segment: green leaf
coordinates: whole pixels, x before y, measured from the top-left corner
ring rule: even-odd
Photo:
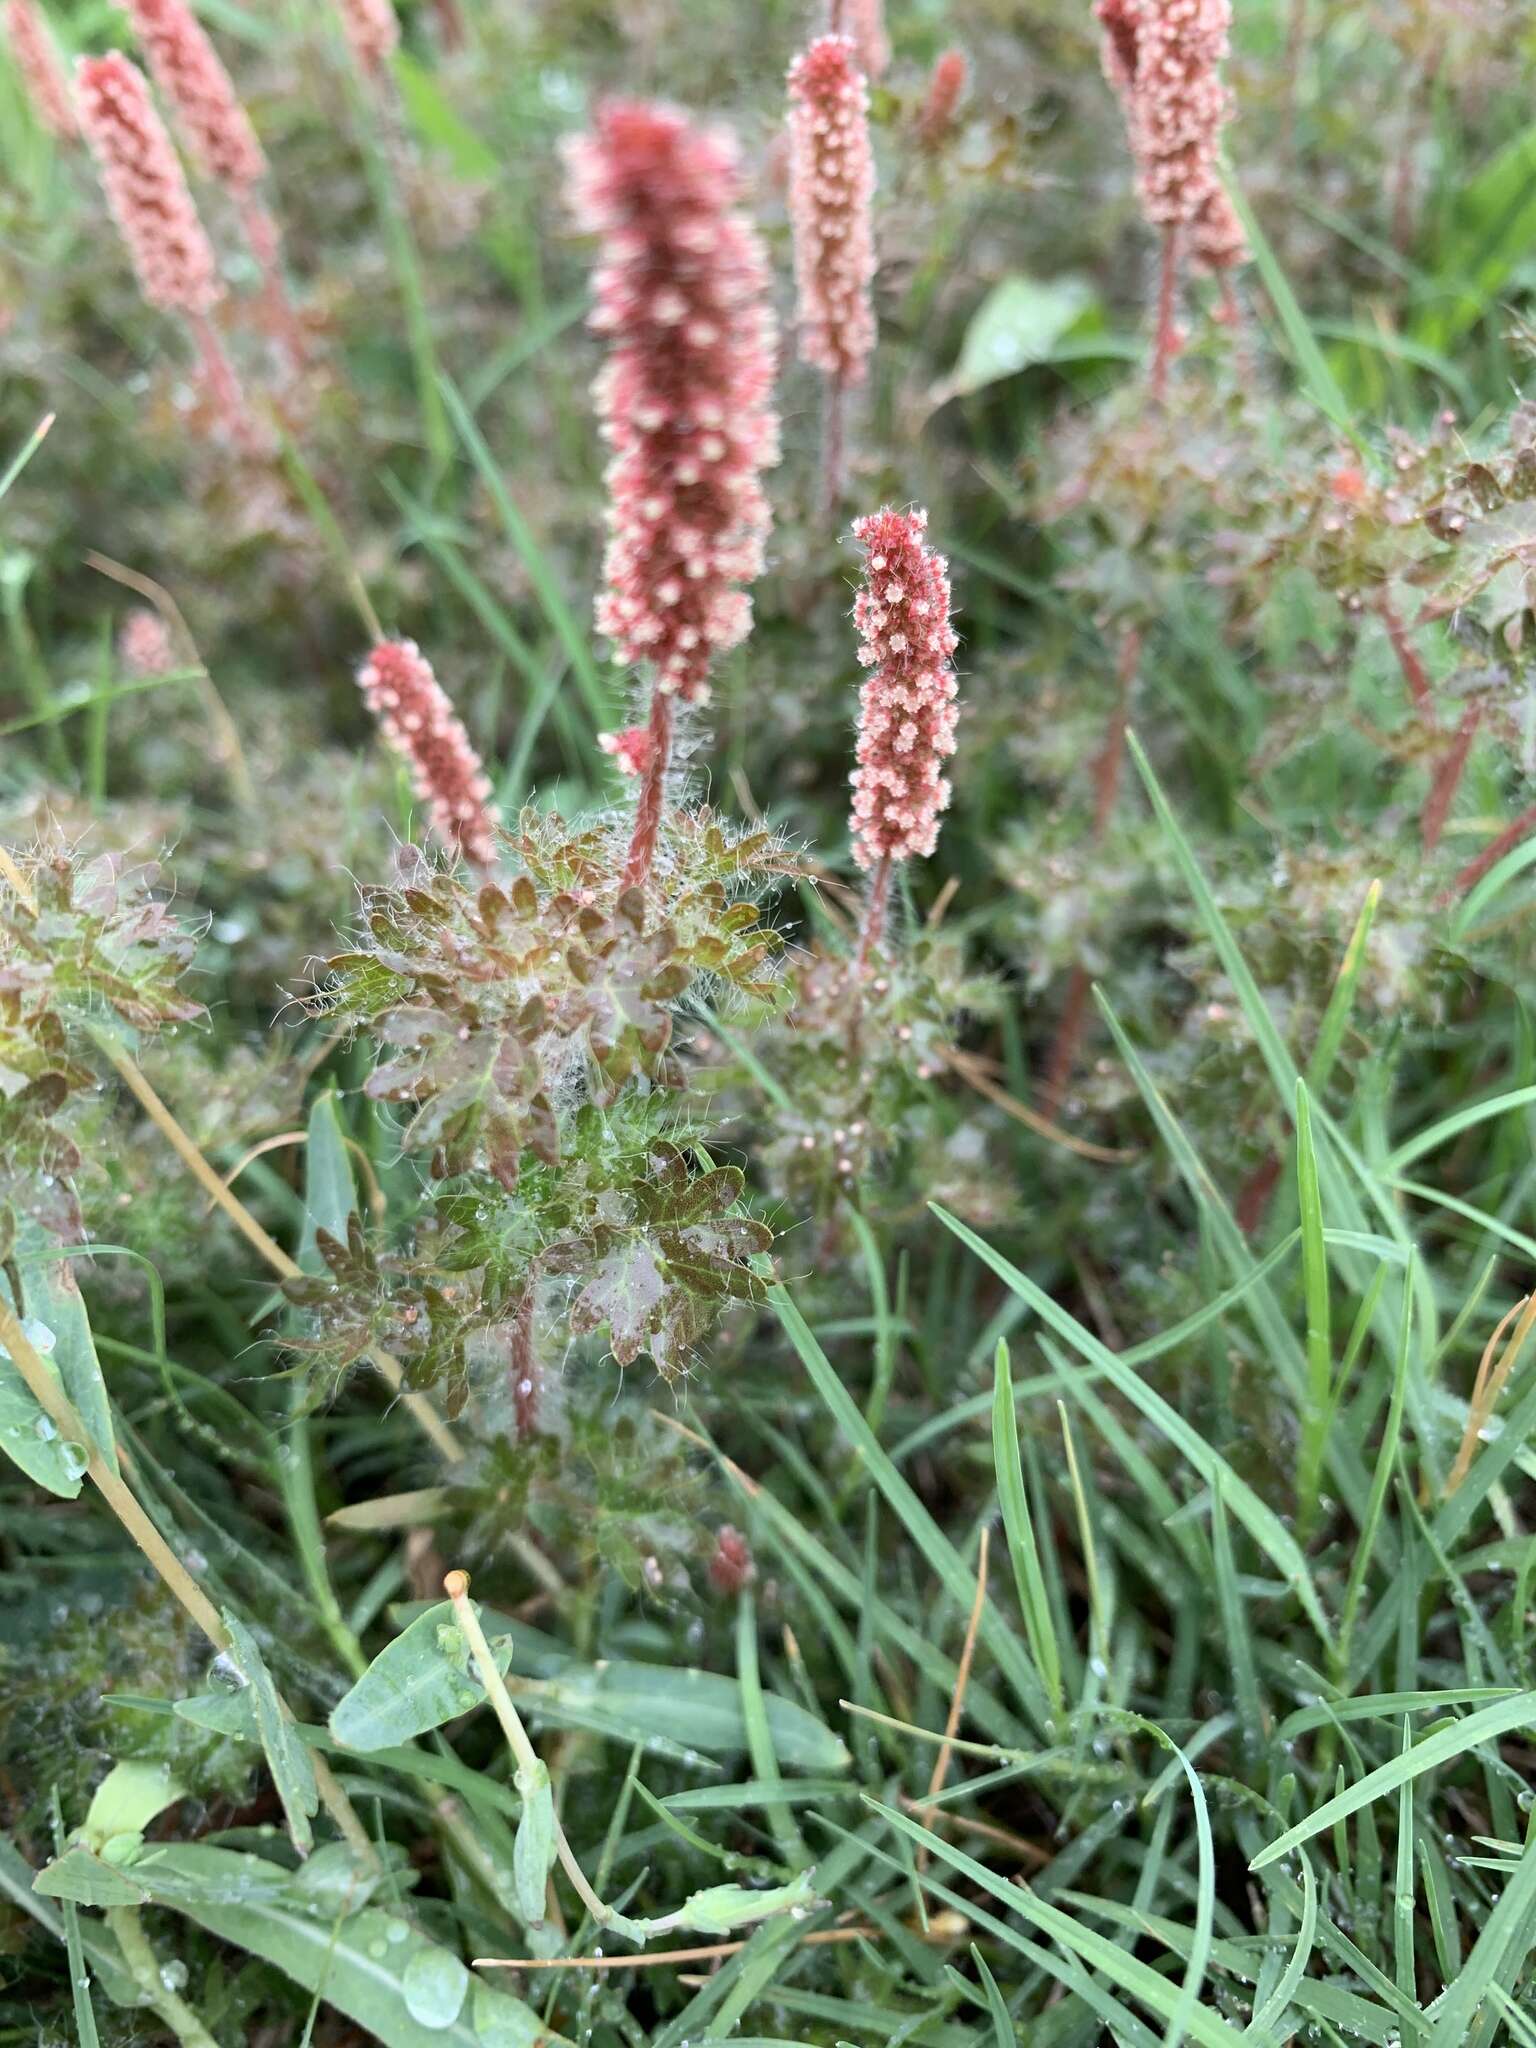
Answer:
[[[51,1359],[68,1396],[109,1468],[116,1473],[117,1461],[110,1402],[84,1304],[71,1261],[49,1256],[49,1242],[38,1224],[25,1219],[18,1224],[16,1262],[21,1275],[28,1314],[52,1332],[54,1343]]]
[[[348,1220],[356,1208],[355,1185],[334,1091],[327,1091],[312,1103],[308,1117],[305,1158],[305,1212],[296,1260],[307,1273],[322,1273],[325,1268],[317,1249],[317,1233],[322,1230],[341,1243],[347,1242]]]
[[[651,1746],[663,1741],[672,1754],[684,1745],[706,1756],[740,1755],[749,1748],[739,1687],[735,1679],[698,1669],[681,1669],[616,1658],[589,1665],[572,1658],[551,1641],[491,1608],[482,1608],[481,1619],[504,1671],[507,1644],[496,1632],[514,1630],[510,1661],[518,1709],[548,1725],[587,1728],[621,1742]],[[847,1769],[852,1759],[840,1738],[799,1704],[768,1691],[762,1698],[775,1753],[782,1767],[831,1776]],[[451,1607],[446,1603],[416,1612],[399,1644],[429,1615],[451,1617]],[[351,1747],[364,1747],[340,1731],[336,1720],[360,1688],[362,1681],[332,1714],[332,1734]],[[386,1649],[369,1674],[390,1654]],[[482,1701],[477,1687],[471,1706]]]
[[[0,1449],[35,1483],[61,1498],[78,1498],[89,1457],[84,1446],[65,1439],[37,1401],[4,1348],[0,1346]],[[62,1386],[62,1376],[52,1354],[55,1347],[52,1329],[28,1316],[22,1320],[22,1329],[40,1355],[46,1368]],[[0,1296],[14,1311],[15,1305],[8,1277],[0,1270]]]
[[[95,1791],[80,1835],[90,1846],[99,1848],[116,1836],[140,1833],[150,1820],[185,1795],[165,1764],[132,1760],[116,1763]]]
[[[304,1856],[314,1846],[310,1818],[317,1810],[319,1801],[313,1763],[304,1740],[284,1709],[252,1633],[239,1618],[226,1610],[223,1618],[231,1639],[231,1651],[251,1694],[259,1737],[295,1848]]]
[[[1045,280],[1015,272],[997,281],[969,322],[954,370],[935,392],[936,399],[966,395],[1030,366],[1051,361],[1057,345],[1098,303],[1096,291],[1085,279],[1071,275]]]
[[[544,1923],[548,1877],[556,1852],[556,1824],[552,1790],[547,1767],[537,1759],[531,1769],[518,1768],[514,1781],[525,1807],[515,1835],[513,1867],[515,1893],[519,1912],[531,1928]]]
[[[148,1897],[146,1890],[125,1874],[82,1844],[75,1844],[36,1874],[32,1886],[39,1895],[89,1906],[143,1905]]]
[[[1416,1777],[1489,1740],[1536,1724],[1536,1692],[1527,1691],[1478,1711],[1425,1737],[1422,1741],[1372,1771],[1284,1833],[1253,1858],[1249,1868],[1257,1870],[1271,1864],[1293,1848]]]
[[[373,1661],[331,1712],[328,1725],[333,1738],[346,1747],[362,1753],[407,1742],[484,1703],[483,1689],[467,1667],[467,1652],[454,1622],[452,1604],[443,1600],[420,1613]],[[491,1641],[499,1670],[505,1672],[511,1660],[511,1644]]]
[[[532,2048],[563,2043],[526,2004],[474,1980],[456,1955],[428,1939],[400,1915],[369,1907],[337,1919],[331,1911],[316,1913],[294,1899],[291,1886],[288,1897],[254,1896],[245,1903],[215,1902],[194,1897],[168,1897],[164,1901],[217,1937],[265,1961],[354,2021],[368,2037],[388,2048]],[[258,1887],[271,1867],[256,1857],[245,1857]]]

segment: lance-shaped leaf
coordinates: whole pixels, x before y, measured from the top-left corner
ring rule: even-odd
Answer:
[[[291,1839],[302,1856],[314,1846],[310,1818],[318,1808],[318,1793],[312,1759],[301,1735],[284,1710],[251,1631],[234,1615],[226,1611],[223,1618],[231,1640],[231,1652],[249,1689],[261,1744],[281,1803]]]
[[[552,1790],[547,1767],[539,1759],[529,1768],[518,1768],[513,1780],[525,1806],[516,1831],[513,1862],[515,1895],[519,1912],[531,1928],[543,1925],[547,1883],[556,1852],[556,1822]]]
[[[335,1740],[361,1753],[404,1743],[483,1704],[485,1693],[468,1666],[468,1653],[454,1621],[451,1603],[444,1601],[427,1608],[378,1655],[331,1712],[328,1725]],[[502,1638],[491,1645],[499,1670],[506,1671],[511,1658],[511,1644]]]

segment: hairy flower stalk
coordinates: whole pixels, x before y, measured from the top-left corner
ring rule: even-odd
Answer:
[[[416,797],[428,806],[433,826],[446,845],[475,866],[490,867],[496,860],[495,814],[488,801],[492,786],[462,724],[415,642],[405,639],[380,641],[358,673],[358,685],[389,743],[410,764]]]
[[[648,664],[654,684],[643,749],[631,733],[616,753],[644,763],[631,841],[623,872],[625,887],[643,883],[652,866],[671,751],[674,703],[705,703],[714,664],[751,628],[751,602],[743,587],[760,573],[770,514],[759,476],[778,459],[777,421],[770,404],[775,343],[765,254],[756,232],[736,207],[741,180],[734,142],[720,131],[696,129],[672,109],[648,103],[612,102],[600,109],[594,130],[567,146],[572,208],[579,225],[602,238],[591,327],[610,342],[610,354],[594,388],[604,436],[611,446],[604,587],[595,607],[596,624],[626,662]]]
[[[875,264],[871,219],[875,172],[869,134],[867,89],[851,38],[834,34],[817,39],[793,62],[788,73],[790,162],[789,208],[793,232],[800,356],[826,376],[822,464],[822,511],[830,523],[842,488],[844,417],[847,391],[863,381],[876,332],[871,293]]]
[[[215,411],[233,441],[249,450],[260,442],[235,373],[210,316],[222,295],[213,249],[199,217],[171,139],[153,106],[145,76],[129,59],[115,52],[96,58],[80,58],[76,69],[78,111],[111,209],[147,304],[182,317],[198,351],[204,383]]]
[[[10,51],[40,123],[61,142],[78,142],[80,131],[73,107],[67,74],[50,30],[32,0],[6,0],[5,21]]]
[[[865,555],[864,579],[853,608],[861,663],[871,671],[861,688],[851,820],[854,859],[871,880],[855,969],[861,971],[883,930],[893,863],[932,853],[951,790],[941,766],[955,748],[957,682],[951,658],[958,642],[951,624],[951,594],[946,561],[924,542],[928,514],[920,508],[905,514],[886,508],[854,522],[853,532]]]
[[[1103,31],[1102,59],[1106,77],[1121,99],[1144,218],[1162,235],[1161,263],[1151,380],[1154,396],[1164,395],[1168,368],[1182,341],[1175,321],[1179,267],[1185,253],[1222,278],[1224,309],[1231,310],[1226,273],[1246,256],[1246,240],[1221,184],[1218,167],[1220,133],[1231,113],[1231,99],[1219,72],[1228,50],[1231,0],[1096,0],[1095,10]]]
[[[303,338],[282,282],[280,232],[258,191],[268,172],[267,162],[252,123],[215,48],[185,0],[126,0],[129,15],[147,57],[151,75],[165,100],[174,108],[180,132],[197,170],[230,192],[262,277],[264,311],[269,325],[295,369],[304,361]]]

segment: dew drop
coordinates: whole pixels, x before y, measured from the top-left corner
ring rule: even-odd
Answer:
[[[436,1947],[424,1947],[415,1954],[405,1966],[401,1979],[401,1989],[407,2009],[420,2026],[436,2030],[452,2026],[462,2008],[471,1980],[466,1967],[447,1950]]]

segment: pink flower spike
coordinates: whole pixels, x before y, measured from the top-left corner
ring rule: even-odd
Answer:
[[[892,52],[885,25],[883,0],[832,0],[829,25],[832,33],[848,35],[855,47],[859,67],[868,78],[880,78],[889,65]]]
[[[130,19],[147,56],[150,72],[163,97],[174,108],[182,137],[199,172],[243,197],[265,176],[267,164],[253,126],[214,47],[185,0],[125,0]]]
[[[383,71],[399,44],[399,26],[392,0],[337,0],[337,6],[348,43],[358,67],[368,76],[375,77]]]
[[[938,150],[949,138],[954,128],[956,111],[968,83],[969,63],[964,51],[956,46],[944,51],[935,62],[924,103],[917,117],[917,135],[921,147],[930,152]]]
[[[1231,114],[1230,98],[1219,69],[1228,53],[1231,0],[1097,0],[1095,11],[1104,32],[1102,55],[1106,75],[1123,102],[1143,213],[1150,225],[1166,228],[1192,227],[1220,185],[1216,167],[1221,129]]]
[[[950,622],[951,595],[946,562],[923,541],[928,516],[921,508],[905,514],[888,508],[855,521],[852,529],[865,555],[864,581],[854,604],[860,660],[871,672],[861,687],[851,824],[855,860],[864,870],[932,852],[951,791],[940,765],[955,749],[957,683],[951,659],[958,642]]]
[[[5,15],[7,35],[12,56],[40,122],[60,141],[75,142],[81,135],[71,99],[67,74],[52,34],[32,0],[7,0]]]
[[[572,209],[580,226],[602,237],[591,326],[610,340],[610,357],[594,388],[605,437],[614,451],[607,475],[609,540],[595,622],[626,662],[650,664],[657,691],[696,704],[707,700],[712,667],[751,627],[751,602],[743,587],[760,573],[770,514],[759,474],[778,460],[777,422],[771,406],[775,342],[766,258],[758,234],[736,206],[741,187],[735,143],[723,132],[695,128],[679,112],[650,103],[610,102],[599,109],[593,132],[566,145]]]
[[[854,43],[846,36],[825,36],[814,41],[792,64],[788,73],[790,156],[789,210],[792,224],[801,356],[845,388],[862,382],[876,333],[870,290],[875,268],[870,210],[876,179],[867,118],[868,93],[855,61]]]
[[[460,720],[415,642],[402,639],[377,643],[359,672],[358,684],[387,741],[411,765],[414,793],[429,807],[432,823],[445,844],[475,865],[490,867],[496,860],[495,814],[489,803],[491,784]]]
[[[172,142],[153,105],[145,77],[131,61],[115,51],[102,57],[78,59],[76,74],[79,115],[115,220],[127,247],[143,297],[150,305],[196,318],[206,316],[222,295],[213,250],[200,220]]]
[[[610,732],[598,733],[597,739],[600,750],[614,758],[615,765],[621,774],[627,777],[641,777],[649,766],[653,749],[650,733],[645,726],[634,726],[616,733]]]

